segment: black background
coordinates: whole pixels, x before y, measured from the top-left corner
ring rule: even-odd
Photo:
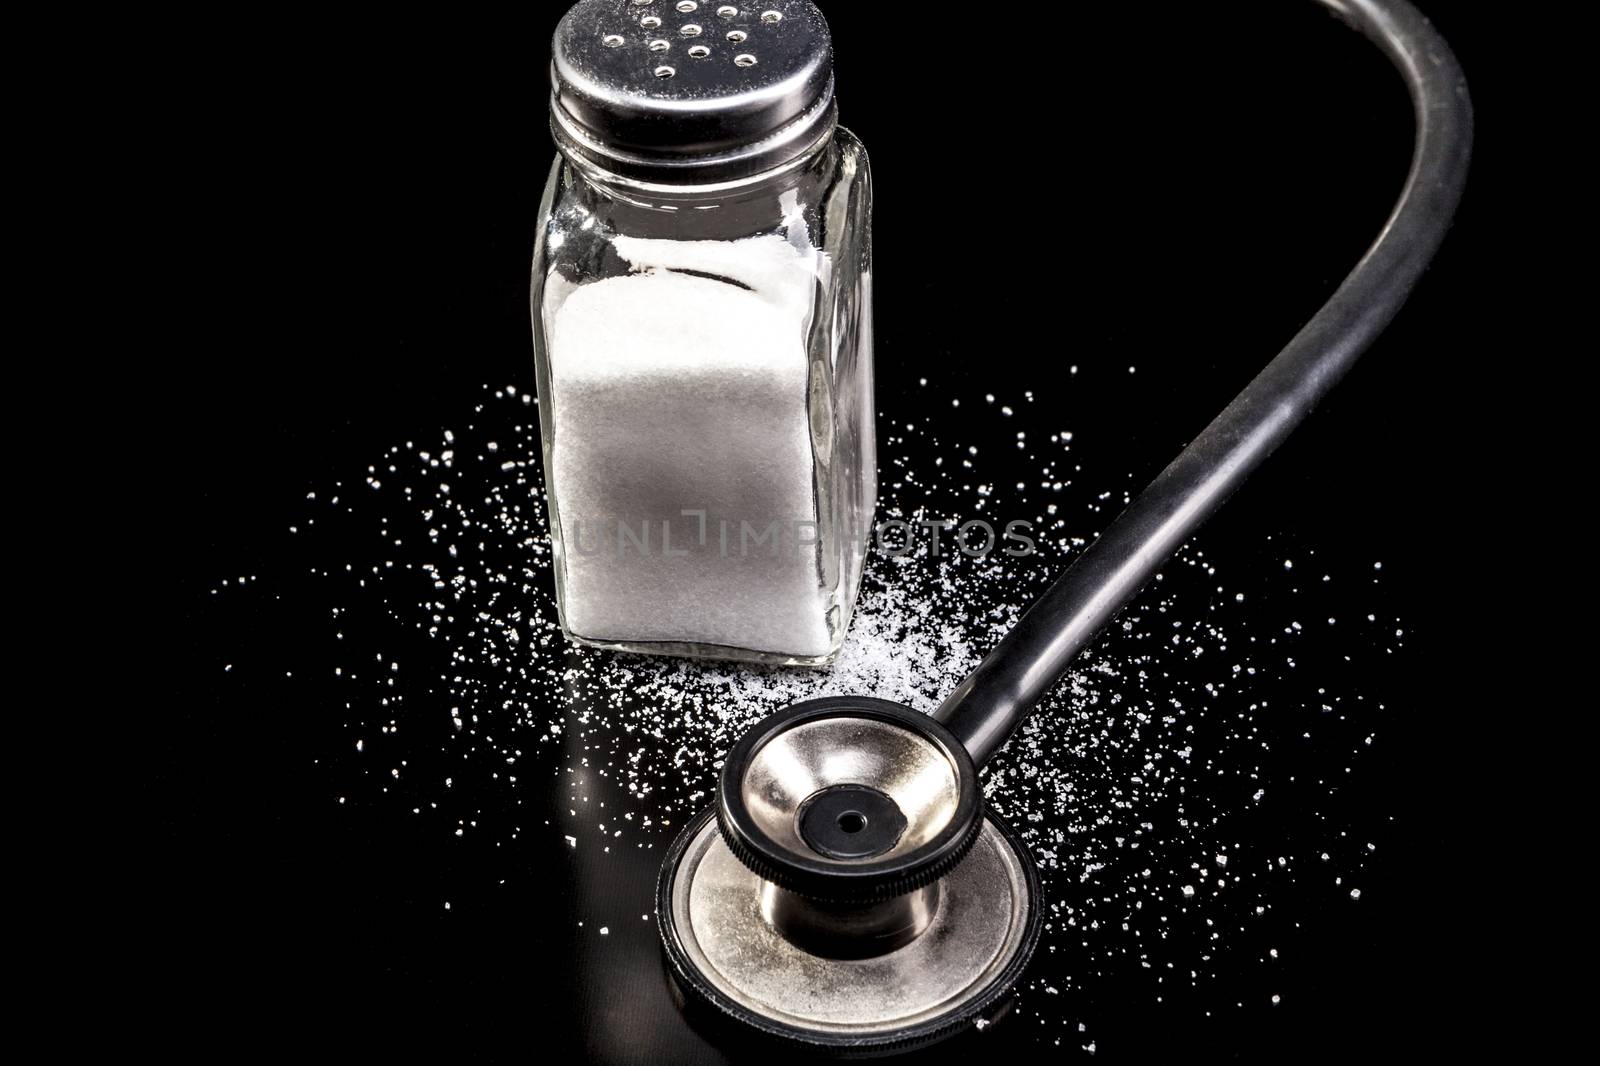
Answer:
[[[183,164],[172,169],[173,218],[188,243],[184,326],[206,369],[173,376],[168,399],[182,499],[193,507],[179,593],[184,661],[149,780],[151,897],[146,911],[162,994],[186,1005],[178,1042],[218,1047],[480,1052],[627,1061],[618,1048],[655,1045],[649,1062],[720,1061],[678,1018],[641,948],[620,972],[585,957],[567,929],[564,873],[532,872],[533,891],[443,919],[438,886],[472,881],[458,854],[407,824],[379,816],[328,818],[326,778],[309,768],[320,708],[316,686],[284,675],[317,671],[324,607],[284,529],[307,491],[360,472],[386,446],[437,426],[479,400],[484,382],[533,388],[526,285],[538,200],[553,151],[544,125],[546,45],[562,4],[494,15],[395,11],[242,27],[229,48],[161,74]],[[1322,302],[1377,231],[1405,175],[1412,126],[1403,87],[1374,50],[1311,4],[1063,6],[824,4],[836,39],[842,119],[868,145],[875,173],[879,409],[890,415],[927,410],[926,376],[947,396],[1022,391],[1077,363],[1094,401],[1071,413],[1125,441],[1125,468],[1151,477]],[[1453,563],[1434,551],[1434,519],[1451,487],[1433,474],[1456,452],[1465,386],[1439,374],[1441,363],[1473,352],[1491,301],[1484,278],[1499,172],[1494,56],[1480,9],[1434,3],[1428,9],[1460,55],[1475,91],[1481,131],[1473,178],[1455,232],[1402,316],[1311,421],[1200,536],[1217,544],[1274,530],[1352,559],[1389,559],[1416,639],[1375,687],[1413,697],[1412,731],[1394,740],[1372,787],[1400,842],[1369,873],[1369,905],[1309,922],[1290,1009],[1195,1027],[1203,1002],[1151,1018],[1135,1000],[1092,1004],[1101,1057],[1342,1058],[1473,1040],[1476,1024],[1459,997],[1472,972],[1455,924],[1456,830],[1473,817],[1453,739],[1424,690],[1449,631],[1448,602],[1436,596]],[[260,574],[260,594],[218,605],[209,590],[229,574]]]

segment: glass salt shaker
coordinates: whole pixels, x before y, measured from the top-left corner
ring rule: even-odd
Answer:
[[[836,119],[831,38],[822,14],[807,0],[767,0],[756,7],[677,0],[580,0],[561,21],[553,41],[551,127],[559,152],[543,196],[532,274],[531,301],[546,488],[561,622],[570,640],[620,650],[790,664],[827,664],[841,648],[859,586],[876,493],[872,373],[870,177],[865,149]]]

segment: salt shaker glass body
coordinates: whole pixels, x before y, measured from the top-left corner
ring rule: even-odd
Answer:
[[[530,291],[545,475],[560,616],[566,636],[580,643],[631,651],[795,664],[829,663],[841,647],[859,586],[876,493],[872,373],[870,174],[863,146],[834,117],[831,41],[821,16],[807,0],[778,0],[760,8],[607,0],[582,0],[565,17],[555,38],[551,114],[558,154],[541,205]]]

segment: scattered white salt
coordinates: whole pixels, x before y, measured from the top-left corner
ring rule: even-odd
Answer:
[[[1124,480],[1054,447],[1036,457],[1004,448],[977,454],[937,416],[897,423],[881,454],[883,518],[968,517],[981,499],[992,514],[1031,518],[1039,550],[1031,558],[869,555],[857,615],[838,661],[829,669],[779,669],[621,655],[566,644],[550,593],[552,560],[541,490],[537,415],[504,399],[444,433],[449,460],[432,440],[382,456],[383,485],[371,493],[317,492],[300,537],[331,536],[322,567],[334,606],[329,633],[364,654],[339,656],[333,681],[345,694],[339,748],[366,753],[334,768],[329,791],[351,816],[416,818],[482,856],[526,863],[528,836],[553,830],[571,852],[585,832],[601,834],[588,862],[606,862],[622,848],[660,855],[684,821],[705,809],[724,753],[752,721],[786,704],[817,695],[866,693],[929,711],[974,665],[1124,497]],[[1317,782],[1285,775],[1280,750],[1287,737],[1328,747],[1332,774],[1370,750],[1382,704],[1357,690],[1364,654],[1392,655],[1404,630],[1375,602],[1372,626],[1297,627],[1294,618],[1331,616],[1323,582],[1303,589],[1277,541],[1265,566],[1248,552],[1208,552],[1203,532],[1082,659],[983,773],[985,798],[1037,857],[1049,911],[1035,973],[1062,992],[1023,1001],[1044,1022],[1125,984],[1129,963],[1165,976],[1154,1003],[1218,978],[1217,952],[1235,945],[1265,966],[1279,954],[1261,942],[1306,857],[1320,857],[1319,873],[1354,875],[1347,865],[1373,861],[1375,838]],[[1287,642],[1320,643],[1314,685],[1292,674]],[[1270,791],[1291,833],[1264,837],[1251,820]],[[1351,839],[1339,848],[1301,848],[1295,828],[1320,836],[1330,826]],[[1202,893],[1205,865],[1226,873],[1225,890]],[[1241,595],[1251,588],[1251,611],[1212,609]],[[1183,921],[1205,931],[1203,943],[1171,935]],[[410,648],[372,662],[373,647]],[[260,589],[230,577],[218,589]],[[456,492],[439,480],[450,466]]]

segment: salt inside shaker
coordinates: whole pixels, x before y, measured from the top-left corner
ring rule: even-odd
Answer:
[[[546,486],[562,627],[574,642],[623,650],[781,663],[826,664],[842,646],[859,584],[876,494],[872,383],[870,172],[861,142],[837,124],[830,34],[821,13],[807,0],[771,0],[756,8],[678,0],[580,0],[561,21],[553,40],[551,127],[559,151],[541,205],[530,292]]]

